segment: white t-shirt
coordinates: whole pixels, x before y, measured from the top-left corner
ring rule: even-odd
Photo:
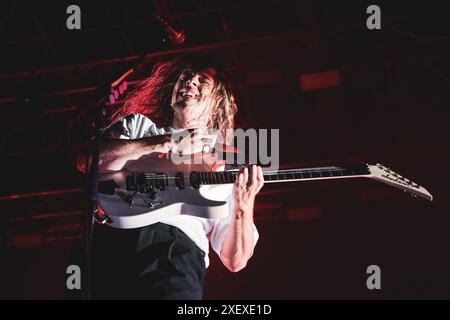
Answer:
[[[177,227],[183,231],[189,238],[193,240],[196,244],[205,254],[205,263],[206,269],[209,265],[209,252],[208,235],[209,235],[211,246],[216,253],[220,256],[223,241],[227,232],[230,223],[231,211],[233,204],[230,187],[228,192],[224,192],[222,187],[220,195],[211,194],[213,200],[218,200],[227,201],[230,214],[226,217],[221,219],[209,219],[197,217],[189,215],[179,215],[160,220],[160,222]],[[105,130],[104,137],[123,139],[136,139],[158,135],[169,134],[177,132],[173,127],[159,128],[146,116],[139,114],[131,114],[126,117],[116,122]],[[253,223],[254,235],[254,245],[258,241],[259,235],[255,225]]]

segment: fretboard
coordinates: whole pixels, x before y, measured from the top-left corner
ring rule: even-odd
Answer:
[[[344,166],[335,166],[311,168],[295,169],[285,169],[273,171],[263,171],[265,183],[308,180],[314,180],[336,178],[354,177],[368,175],[370,174],[369,167],[365,164],[360,165]],[[195,180],[200,185],[219,184],[234,183],[239,172],[237,171],[225,171],[223,172],[192,172],[190,178]]]

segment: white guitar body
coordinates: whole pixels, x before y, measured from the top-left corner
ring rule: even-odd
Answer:
[[[226,217],[229,211],[227,199],[231,193],[233,184],[203,185],[196,189],[192,188],[186,180],[184,189],[180,190],[172,176],[180,172],[185,172],[184,179],[189,180],[189,171],[210,171],[211,166],[205,164],[199,165],[187,165],[183,164],[175,166],[169,159],[147,158],[149,159],[141,159],[134,164],[128,165],[126,170],[103,174],[101,176],[100,181],[114,180],[119,186],[113,194],[99,194],[99,203],[101,210],[106,212],[108,219],[104,222],[113,227],[128,229],[140,227],[158,222],[164,218],[180,215],[190,215],[204,218],[217,219]],[[126,190],[126,177],[136,172],[146,172],[144,171],[163,172],[172,177],[167,180],[168,184],[166,190],[158,190],[155,198],[149,198],[148,194],[138,192],[134,196],[131,204],[124,199],[134,193]]]
[[[167,190],[159,191],[156,199],[151,199],[145,194],[137,193],[134,197],[131,207],[124,199],[130,192],[124,188],[120,188],[112,195],[103,194],[99,199],[100,205],[103,211],[108,213],[108,217],[112,220],[111,226],[123,228],[135,228],[155,223],[166,217],[177,216],[175,215],[186,214],[204,218],[219,219],[228,215],[228,205],[226,201],[221,201],[211,200],[207,198],[212,188],[222,188],[225,186],[202,186],[198,189],[187,188],[183,190],[178,190],[174,182],[169,180],[169,185]],[[116,172],[109,177],[117,181],[125,181],[126,172]]]

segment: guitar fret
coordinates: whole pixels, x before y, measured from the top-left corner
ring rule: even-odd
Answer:
[[[324,170],[321,172],[322,177],[329,177],[331,176],[331,172],[329,169],[328,171]]]
[[[296,172],[295,175],[295,179],[303,179],[303,174],[300,172]]]

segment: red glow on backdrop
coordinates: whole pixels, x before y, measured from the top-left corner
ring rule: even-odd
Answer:
[[[49,191],[19,194],[15,194],[3,196],[0,197],[0,201],[11,200],[30,198],[61,195],[68,193],[76,193],[81,192],[85,189],[83,188],[73,188],[69,189],[62,189]]]
[[[252,85],[256,85],[271,84],[281,82],[282,77],[280,69],[266,69],[268,70],[263,70],[252,72],[247,73],[247,84]]]
[[[296,220],[315,219],[319,219],[321,215],[321,208],[319,207],[312,207],[310,208],[291,208],[287,210],[287,214],[288,220]]]
[[[332,70],[323,72],[310,74],[300,75],[300,82],[302,91],[308,91],[320,89],[324,88],[335,87],[341,85],[341,76],[339,70]]]
[[[40,246],[43,244],[43,240],[41,235],[39,234],[25,234],[21,235],[15,235],[10,238],[9,243],[10,246],[19,247],[35,247]]]

